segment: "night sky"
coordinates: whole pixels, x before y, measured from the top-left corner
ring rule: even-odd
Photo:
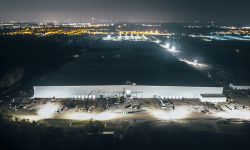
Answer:
[[[97,21],[133,21],[156,22],[162,21],[163,22],[169,22],[192,21],[196,20],[205,21],[211,21],[242,24],[250,25],[250,0],[0,0],[0,21],[9,21],[13,20],[20,21],[43,21],[47,20],[52,21],[88,21],[93,17],[95,17]]]

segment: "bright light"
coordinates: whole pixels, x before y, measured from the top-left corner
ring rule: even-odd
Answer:
[[[127,34],[125,34],[125,40],[128,40],[129,38]]]
[[[58,104],[52,103],[48,103],[46,104],[41,106],[41,107],[37,112],[38,116],[44,119],[48,118],[53,117],[54,113],[58,110],[59,106]]]
[[[111,39],[111,35],[107,35],[107,40],[110,40]]]
[[[169,51],[172,52],[178,52],[174,46],[170,48]]]
[[[168,43],[166,43],[165,47],[168,48],[170,47],[170,44]]]
[[[70,113],[65,113],[62,118],[62,119],[77,120],[89,120],[93,118],[93,115],[89,113],[79,112],[74,112]]]
[[[71,113],[65,113],[62,117],[62,119],[78,120],[90,120],[90,119],[102,121],[114,119],[118,116],[117,115],[113,113],[109,112],[104,112],[99,114],[95,114],[82,112],[73,112]]]
[[[160,40],[158,39],[154,42],[158,44],[160,43]]]
[[[174,120],[187,118],[190,113],[187,109],[183,108],[181,108],[177,109],[168,111],[159,110],[155,111],[153,111],[153,116],[159,119],[164,120]]]
[[[118,37],[118,40],[121,40],[122,38],[122,36],[120,34]]]
[[[170,48],[170,44],[167,43],[164,45],[159,44],[160,46],[164,48],[168,51],[173,52],[171,53],[176,53],[180,51],[176,50],[176,48],[174,46]]]
[[[116,115],[113,113],[108,112],[105,112],[95,115],[93,119],[96,120],[103,121],[112,119],[116,118]]]
[[[171,48],[172,51],[175,51],[176,49],[173,45]]]
[[[215,118],[216,117],[228,119],[237,119],[250,120],[250,111],[248,110],[230,110],[226,111],[220,112],[214,114]]]
[[[198,63],[198,60],[191,61],[184,59],[179,59],[179,60],[184,62],[198,69],[208,69],[210,66],[206,64],[202,63]]]

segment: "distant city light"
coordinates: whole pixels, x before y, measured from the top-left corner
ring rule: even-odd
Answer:
[[[170,52],[175,53],[179,52],[180,51],[176,50],[175,46],[170,47],[172,46],[168,43],[164,44],[166,45],[162,45],[158,43],[156,44],[158,44],[162,47],[166,49],[166,50]]]
[[[175,50],[176,52],[176,49],[173,45],[170,49],[170,51],[174,52]]]
[[[107,35],[107,40],[110,40],[111,39],[111,35]]]
[[[158,44],[160,43],[160,40],[158,39],[154,42]]]
[[[202,63],[199,63],[198,60],[194,59],[196,60],[192,61],[185,59],[179,59],[179,60],[184,62],[194,67],[194,68],[201,69],[208,69],[210,66],[206,64]]]
[[[168,43],[166,43],[165,47],[168,48],[170,47],[170,44]]]

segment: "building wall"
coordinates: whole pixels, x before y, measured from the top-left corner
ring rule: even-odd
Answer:
[[[230,87],[236,90],[249,90],[250,88],[250,86],[243,86],[235,85],[231,83],[230,83],[229,87]]]
[[[209,102],[213,103],[226,102],[226,99],[228,98],[224,97],[209,97],[203,98],[205,97],[200,97],[201,102]]]
[[[199,98],[200,94],[212,93],[213,94],[222,94],[223,88],[221,87],[199,87],[177,86],[147,86],[119,85],[108,85],[106,86],[34,86],[34,98],[53,98],[51,97],[60,98],[75,98],[94,97],[98,98],[103,96],[104,97],[110,97],[121,96],[131,93],[132,97],[143,98],[152,98],[156,96],[160,97],[171,98]]]

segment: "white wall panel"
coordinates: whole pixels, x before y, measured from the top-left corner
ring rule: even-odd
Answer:
[[[143,86],[117,85],[109,85],[105,86],[34,86],[34,98],[50,98],[54,97],[59,98],[72,98],[77,95],[95,95],[98,99],[102,94],[105,98],[105,96],[113,97],[116,95],[122,95],[120,94],[126,91],[124,90],[131,90],[131,93],[141,93],[137,95],[141,98],[152,98],[155,96],[153,95],[164,97],[174,97],[199,98],[200,93],[201,94],[208,94],[206,93],[213,94],[222,94],[223,88],[221,87],[202,87],[168,86]]]

